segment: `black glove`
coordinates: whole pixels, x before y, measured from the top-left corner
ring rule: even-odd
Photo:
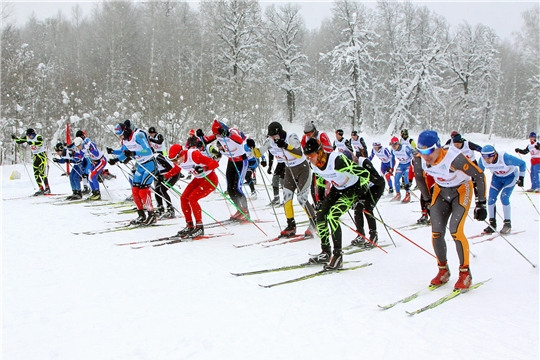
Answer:
[[[268,174],[272,174],[272,169],[270,166],[267,171]]]
[[[275,142],[278,147],[283,149],[284,148],[285,148],[289,145],[282,139],[280,138],[275,141]]]
[[[53,162],[58,163],[60,162],[60,159],[58,158],[53,158]]]
[[[255,148],[256,144],[255,146],[255,141],[252,139],[250,138],[246,140],[246,143],[248,147],[252,149]]]
[[[113,154],[114,149],[107,147],[106,150],[108,154]]]
[[[65,159],[65,163],[69,163],[67,164],[71,163],[71,160],[70,159]]]
[[[228,130],[223,128],[219,128],[217,132],[218,132],[218,134],[222,136],[227,137],[229,136],[229,132]]]
[[[486,220],[487,216],[486,203],[485,199],[484,201],[478,201],[476,202],[476,206],[474,210],[474,219],[479,220],[477,221],[482,221]]]
[[[161,174],[159,174],[156,176],[158,181],[163,182],[164,180],[164,176]]]
[[[13,134],[12,133],[11,137],[13,140],[17,139],[17,136]]]
[[[519,176],[518,181],[517,179],[516,185],[519,187],[523,187],[524,185],[524,178],[523,176]]]
[[[181,179],[185,178],[185,175],[184,174],[180,172],[179,174],[179,178]]]
[[[197,129],[196,132],[197,137],[204,137],[204,133],[203,133],[202,129]]]
[[[28,146],[29,145],[32,145],[34,143],[31,141],[27,141]]]
[[[201,174],[205,171],[205,167],[203,166],[198,165],[193,168],[194,173]]]
[[[260,163],[262,167],[266,167],[267,165],[267,161],[264,159],[262,159]]]
[[[113,158],[108,160],[109,165],[113,166],[119,161],[118,158]]]
[[[538,150],[540,150],[540,144],[538,141],[535,145],[535,148]]]
[[[518,153],[520,153],[520,149],[519,148],[515,148],[515,152]]]
[[[137,154],[136,153],[135,151],[128,150],[124,150],[124,155],[127,157],[131,157]]]

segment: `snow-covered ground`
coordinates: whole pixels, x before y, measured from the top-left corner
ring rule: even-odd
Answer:
[[[419,308],[450,292],[458,271],[457,255],[450,235],[446,234],[452,277],[449,285],[386,311],[379,310],[377,305],[390,303],[425,287],[438,270],[434,258],[395,232],[388,233],[378,224],[381,244],[397,244],[385,248],[388,254],[378,249],[349,256],[345,259],[373,263],[370,267],[321,277],[268,289],[259,286],[315,272],[313,268],[235,278],[231,273],[305,262],[310,254],[320,251],[319,239],[266,248],[259,245],[235,249],[232,244],[246,244],[277,235],[277,222],[235,226],[207,229],[206,233],[230,231],[232,236],[136,250],[114,244],[172,235],[185,226],[182,218],[160,222],[169,226],[94,235],[75,235],[74,232],[101,229],[117,225],[114,221],[134,218],[136,214],[120,214],[118,208],[85,204],[55,205],[52,198],[23,197],[34,192],[25,168],[21,165],[2,166],[2,358],[7,360],[54,359],[375,359],[539,359],[539,286],[538,271],[502,238],[477,244],[482,239],[471,239],[471,269],[474,281],[492,279],[489,283],[432,310],[410,317],[404,311]],[[539,196],[516,189],[511,197],[513,229],[526,232],[506,237],[532,264],[539,264]],[[378,205],[382,219],[394,228],[414,223],[420,215],[418,198],[409,204],[393,204],[386,195]],[[103,197],[115,201],[123,199],[129,194],[128,184],[118,167],[109,167],[118,179],[106,182],[108,189],[102,189]],[[217,192],[202,201],[203,209],[217,219],[227,219],[232,209]],[[258,199],[253,201],[251,213],[254,218],[275,220],[273,213],[263,207],[269,201],[261,180],[263,171],[259,173]],[[515,147],[524,147],[527,140],[497,139],[490,141],[483,135],[463,134],[478,144],[494,143],[497,149],[512,152]],[[433,254],[429,228],[399,231],[405,236]],[[54,193],[71,193],[68,181],[52,163],[49,180]],[[487,224],[469,219],[464,230],[469,235],[479,234]],[[356,236],[344,226],[344,245]],[[8,180],[13,169],[23,174],[21,180]],[[389,140],[367,136],[366,143],[379,140],[385,145]],[[282,209],[278,214],[281,225],[286,224]],[[306,216],[297,211],[297,222]],[[351,217],[343,217],[345,223],[352,224]],[[525,188],[531,187],[527,173]]]

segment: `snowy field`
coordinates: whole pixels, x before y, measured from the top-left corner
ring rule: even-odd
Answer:
[[[474,281],[493,279],[479,288],[431,310],[411,317],[404,312],[419,308],[450,292],[457,278],[459,264],[453,242],[447,233],[449,261],[452,275],[449,285],[383,312],[376,306],[393,302],[427,286],[437,271],[436,259],[392,230],[389,235],[378,223],[380,243],[392,246],[347,256],[344,260],[368,262],[373,266],[352,271],[337,273],[272,288],[262,288],[257,284],[269,284],[318,271],[310,268],[235,278],[231,273],[297,264],[307,261],[309,255],[320,251],[319,239],[265,248],[260,245],[238,248],[233,247],[276,236],[279,231],[273,212],[264,206],[269,200],[260,176],[271,182],[265,171],[259,172],[258,199],[250,202],[252,217],[275,221],[258,224],[260,229],[250,224],[207,229],[205,233],[232,232],[231,236],[136,250],[115,244],[172,235],[185,226],[183,218],[159,222],[172,225],[95,235],[75,235],[74,232],[102,229],[117,225],[114,221],[134,219],[137,215],[119,213],[123,208],[87,204],[55,205],[62,198],[42,197],[25,197],[35,191],[23,164],[2,167],[2,358],[7,360],[72,359],[310,359],[539,359],[539,272],[524,257],[537,266],[539,262],[539,195],[527,195],[517,188],[511,198],[513,230],[524,232],[506,237],[523,256],[502,238],[476,244],[481,238],[471,239],[471,269]],[[386,194],[378,205],[382,219],[395,229],[413,223],[420,217],[420,206],[416,196],[410,204],[394,204]],[[117,179],[106,182],[107,189],[102,188],[103,199],[121,201],[130,193],[128,183],[119,168],[108,166]],[[219,220],[228,218],[233,209],[217,192],[200,202],[207,213]],[[498,151],[507,149],[513,156],[515,147],[524,148],[528,140],[495,139],[489,142],[484,135],[464,134],[466,138],[479,144],[494,143]],[[397,230],[432,254],[429,228]],[[53,193],[71,194],[68,179],[51,162],[50,181]],[[465,229],[467,235],[479,234],[487,223],[472,220],[472,208]],[[344,226],[344,245],[349,244],[356,234]],[[21,173],[21,180],[8,180],[14,169]],[[376,139],[386,144],[388,139],[366,136],[368,146]],[[282,227],[287,222],[280,208],[277,215]],[[297,222],[307,217],[295,207]],[[530,179],[527,173],[524,188],[530,188]],[[341,220],[353,224],[348,215]],[[529,168],[529,156],[522,156]],[[502,218],[498,217],[498,228],[502,227]]]

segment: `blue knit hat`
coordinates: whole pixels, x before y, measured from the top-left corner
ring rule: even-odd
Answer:
[[[418,141],[418,145],[419,147],[428,148],[434,146],[432,145],[436,145],[436,147],[440,147],[440,140],[438,136],[437,132],[430,130],[425,130],[419,134]]]
[[[531,132],[529,136],[529,138],[532,137],[536,139],[537,137],[536,133],[535,132]]]
[[[481,152],[482,157],[491,157],[495,156],[495,150],[494,146],[490,145],[486,145],[482,147]]]

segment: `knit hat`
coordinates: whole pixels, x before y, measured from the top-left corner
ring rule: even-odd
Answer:
[[[537,137],[536,133],[535,132],[531,132],[529,135],[529,137],[532,137],[536,139]]]
[[[495,155],[495,150],[494,146],[490,145],[486,145],[482,147],[481,152],[482,157],[494,157]]]
[[[438,136],[437,132],[436,132],[432,130],[426,130],[422,132],[421,132],[418,138],[418,147],[429,148],[435,145],[437,146],[435,147],[440,147],[440,140]]]
[[[459,134],[457,134],[452,137],[452,141],[455,143],[463,143],[463,139],[461,135]]]
[[[312,132],[314,132],[316,129],[315,124],[314,126],[313,122],[309,122],[305,124],[304,129],[304,133],[306,134]]]

